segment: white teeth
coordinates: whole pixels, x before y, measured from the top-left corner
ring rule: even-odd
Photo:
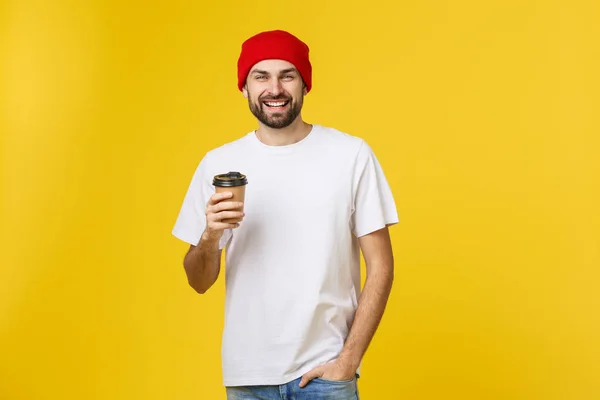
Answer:
[[[275,103],[269,102],[265,102],[265,104],[267,104],[269,106],[273,107],[277,107],[285,105],[288,102],[279,102]]]

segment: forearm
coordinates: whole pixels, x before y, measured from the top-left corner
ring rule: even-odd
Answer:
[[[357,310],[349,333],[342,350],[338,358],[349,364],[354,369],[358,367],[378,327],[382,317],[388,300],[392,285],[393,277],[392,268],[380,268],[378,272],[367,276],[365,284],[359,299]]]
[[[220,271],[221,250],[218,249],[219,240],[207,239],[204,234],[197,246],[190,248],[184,259],[184,265],[189,285],[199,293],[205,293],[214,283],[217,279]]]

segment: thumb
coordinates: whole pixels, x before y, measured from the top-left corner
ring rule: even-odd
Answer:
[[[303,375],[299,384],[300,389],[301,388],[307,385],[309,382],[311,380],[322,375],[321,368],[317,367],[308,372]]]

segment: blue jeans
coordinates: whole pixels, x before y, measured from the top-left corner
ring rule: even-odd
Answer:
[[[290,382],[279,385],[251,386],[233,387],[226,387],[227,399],[230,400],[359,400],[357,377],[353,379],[342,381],[331,381],[319,378],[312,379],[305,387],[301,388],[298,386],[302,378],[298,378]]]

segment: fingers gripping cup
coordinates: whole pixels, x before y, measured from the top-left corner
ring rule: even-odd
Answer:
[[[224,201],[245,202],[245,188],[248,182],[246,176],[238,172],[229,172],[226,174],[222,174],[214,176],[213,181],[217,193],[226,192],[231,192],[234,196]],[[224,219],[220,222],[229,223],[236,223],[241,221],[241,218],[230,218],[228,219]],[[243,207],[238,209],[239,211],[243,211]]]

